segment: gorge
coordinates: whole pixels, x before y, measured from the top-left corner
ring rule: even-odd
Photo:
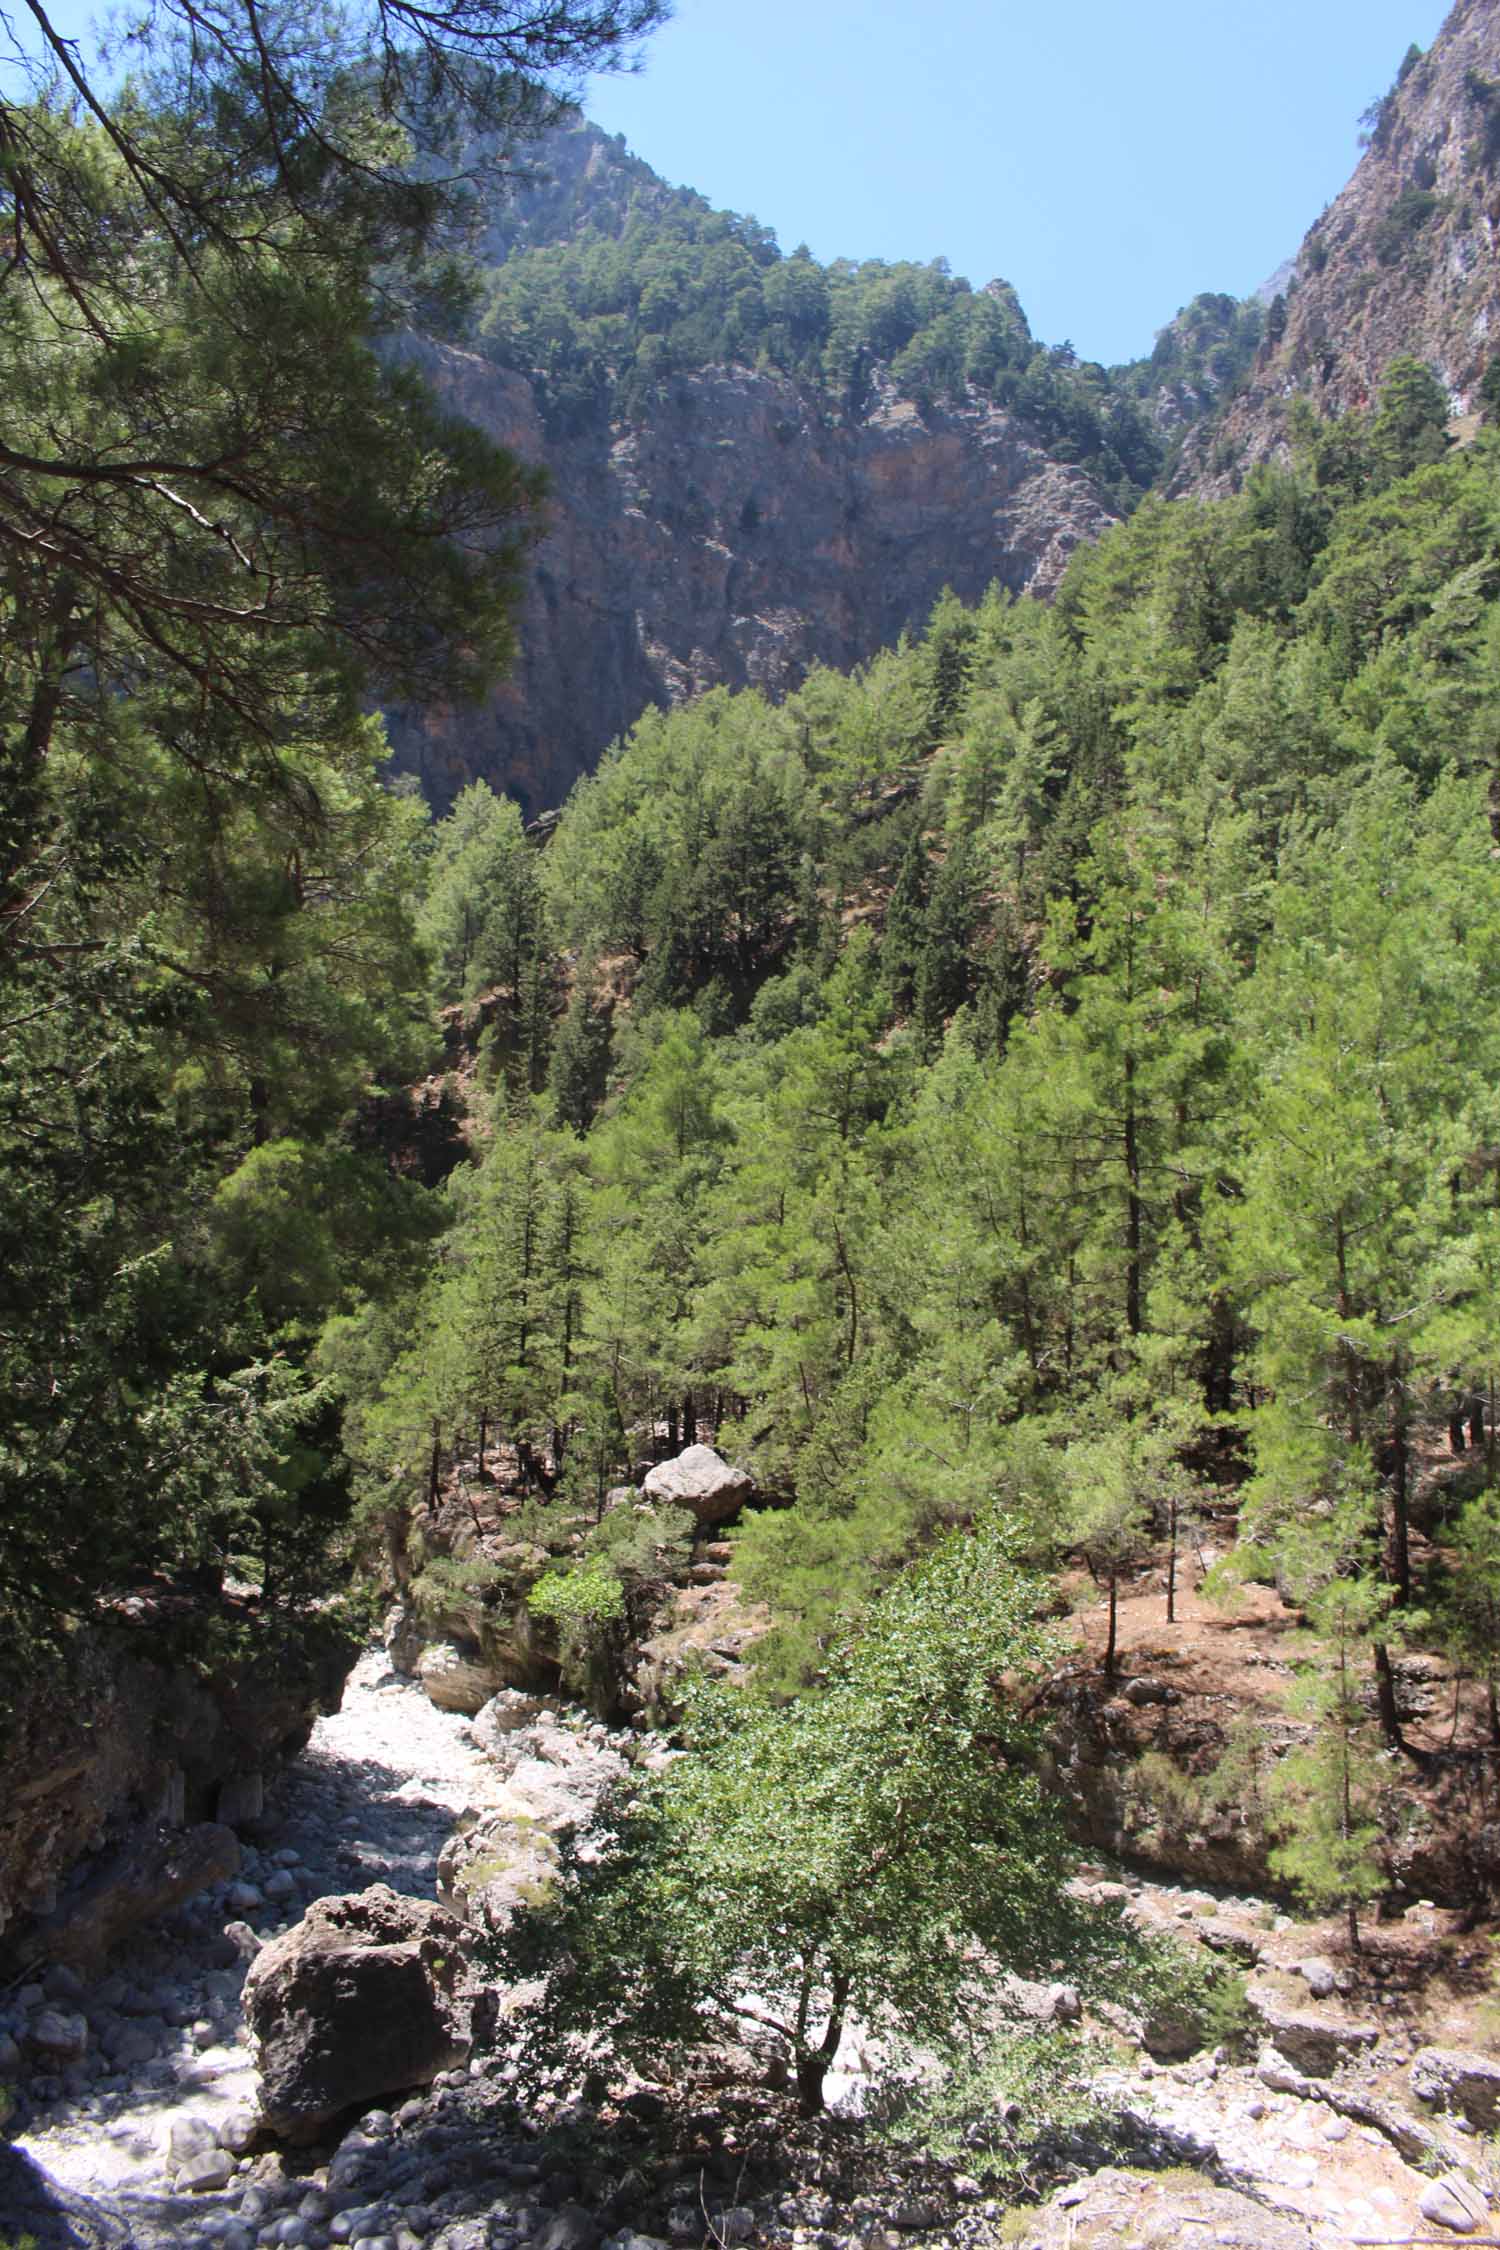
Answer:
[[[1489,1952],[1500,1876],[1500,1264],[1497,1248],[1500,356],[1492,348],[1500,3],[1464,0],[1373,109],[1365,158],[1266,302],[1198,297],[1139,362],[1106,370],[1036,340],[1013,289],[914,264],[816,260],[658,177],[587,123],[555,119],[530,180],[490,182],[477,270],[445,265],[466,201],[407,164],[400,132],[511,153],[561,66],[524,9],[410,20],[381,82],[358,9],[331,28],[339,70],[290,10],[247,92],[245,0],[223,0],[208,63],[195,8],[163,0],[168,36],[139,97],[0,99],[0,189],[19,250],[0,274],[0,1229],[0,2248],[623,2250],[1225,2240],[1275,2249],[1489,2231],[1499,2098]],[[615,0],[560,18],[589,55],[627,53],[660,10]]]

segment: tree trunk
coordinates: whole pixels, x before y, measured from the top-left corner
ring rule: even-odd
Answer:
[[[481,1414],[479,1426],[477,1479],[480,1485],[484,1485],[486,1474],[486,1457],[488,1426],[488,1420],[486,1414]]]
[[[1169,1547],[1166,1610],[1166,1618],[1169,1623],[1175,1622],[1175,1598],[1178,1544],[1177,1538],[1178,1520],[1178,1502],[1174,1494],[1169,1502]]]
[[[1106,1677],[1111,1679],[1115,1676],[1117,1649],[1117,1574],[1111,1569],[1108,1580],[1108,1619],[1106,1648],[1104,1658],[1104,1672]]]
[[[1379,1717],[1383,1735],[1388,1746],[1402,1750],[1406,1748],[1397,1710],[1393,1670],[1387,1645],[1378,1641],[1373,1644],[1373,1652]]]
[[[1133,1054],[1127,1054],[1125,1065],[1126,1104],[1123,1125],[1123,1153],[1128,1186],[1126,1221],[1127,1252],[1125,1310],[1127,1332],[1133,1337],[1139,1336],[1143,1325],[1142,1302],[1142,1204],[1136,1111],[1134,1099],[1135,1061]]]
[[[427,1503],[429,1515],[436,1515],[440,1502],[441,1452],[441,1423],[434,1417],[429,1468]]]
[[[835,1974],[832,1983],[830,2014],[823,2037],[816,2048],[801,2048],[796,2059],[796,2079],[800,2113],[810,2118],[821,2114],[824,2106],[823,2091],[827,2073],[835,2057],[842,2035],[850,1982],[846,1976]]]
[[[1396,1605],[1403,1606],[1410,1602],[1411,1576],[1409,1526],[1409,1452],[1404,1385],[1398,1372],[1395,1379],[1398,1385],[1392,1446],[1392,1575],[1396,1588]]]

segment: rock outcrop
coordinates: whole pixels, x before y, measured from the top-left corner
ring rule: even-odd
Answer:
[[[233,1829],[220,1823],[201,1823],[185,1829],[158,1828],[137,1834],[116,1850],[98,1857],[54,1912],[29,1924],[19,1951],[27,1959],[56,1961],[96,1969],[125,1934],[238,1872],[241,1852]]]
[[[41,1666],[6,1714],[0,1740],[0,1929],[12,1959],[75,1958],[92,1963],[136,1923],[162,1911],[228,1871],[235,1844],[223,1821],[255,1817],[263,1778],[302,1748],[319,1711],[336,1708],[357,1648],[321,1618],[273,1619],[230,1601],[153,1593],[121,1604],[113,1621],[75,1636],[65,1657]]]
[[[1207,424],[1190,434],[1175,488],[1213,496],[1234,488],[1251,466],[1278,453],[1286,445],[1286,401],[1299,394],[1330,417],[1372,405],[1390,361],[1407,353],[1429,363],[1447,388],[1456,417],[1476,412],[1480,379],[1500,344],[1500,9],[1494,0],[1457,0],[1428,54],[1408,66],[1378,109],[1369,146],[1346,188],[1309,231],[1268,322],[1267,337],[1247,385],[1217,429]]]
[[[1411,2063],[1410,2082],[1413,2093],[1422,2101],[1445,2112],[1457,2113],[1478,2129],[1489,2134],[1500,2128],[1500,2059],[1471,2051],[1432,2047],[1421,2050]]]
[[[445,406],[550,475],[546,533],[529,562],[515,673],[479,708],[388,712],[397,762],[441,809],[475,776],[509,788],[532,814],[557,802],[649,705],[668,706],[714,684],[787,692],[817,663],[848,668],[924,622],[945,585],[974,600],[996,581],[1014,591],[1053,589],[1073,549],[1114,521],[1114,512],[1086,473],[1054,462],[1019,420],[985,401],[920,409],[885,382],[857,419],[835,415],[828,400],[780,375],[720,365],[678,375],[648,421],[594,420],[563,435],[547,431],[533,383],[470,349],[422,344],[414,356]]]
[[[441,1906],[406,1898],[380,1883],[358,1895],[318,1900],[299,1924],[259,1952],[245,1980],[245,2019],[257,2044],[263,2121],[270,2130],[291,2142],[308,2142],[352,2108],[381,2096],[423,2085],[467,2058],[476,2033],[476,2014],[483,2002],[462,1954],[463,1928]]]

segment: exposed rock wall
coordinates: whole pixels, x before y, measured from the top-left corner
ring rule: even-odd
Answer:
[[[335,1708],[357,1650],[315,1617],[288,1628],[248,1610],[139,1602],[140,1615],[77,1634],[64,1655],[42,1663],[0,1717],[0,1951],[23,1959],[42,1941],[50,1956],[67,1957],[74,1937],[89,1951],[102,1930],[107,1945],[132,1918],[131,1899],[145,1917],[171,1903],[208,1847],[224,1837],[215,1822],[237,1824],[259,1812],[263,1776],[303,1746],[318,1710]]]
[[[1346,188],[1307,233],[1287,287],[1284,334],[1263,346],[1249,383],[1220,426],[1192,432],[1175,485],[1209,497],[1233,489],[1249,467],[1276,454],[1285,445],[1287,400],[1300,393],[1328,417],[1369,407],[1392,359],[1409,353],[1429,363],[1447,387],[1455,416],[1475,411],[1479,381],[1500,343],[1500,4],[1495,0],[1457,0],[1433,46],[1388,96],[1369,146]]]
[[[1014,417],[984,402],[922,411],[890,389],[878,390],[861,419],[844,421],[787,378],[725,365],[673,378],[649,423],[595,423],[565,438],[547,434],[531,383],[474,352],[424,344],[416,356],[446,405],[552,476],[547,530],[531,561],[516,673],[479,709],[402,710],[389,714],[397,760],[441,809],[468,780],[481,776],[518,794],[529,815],[558,801],[650,704],[668,705],[715,684],[789,691],[818,663],[848,668],[922,623],[945,585],[974,600],[995,580],[1015,591],[1053,589],[1073,548],[1113,521],[1112,511],[1084,472],[1054,463]]]

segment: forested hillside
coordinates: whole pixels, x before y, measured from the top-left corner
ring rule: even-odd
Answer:
[[[600,2215],[544,2228],[539,2198],[504,2238],[581,2249],[666,2208],[704,2134],[746,2169],[734,2086],[761,2075],[773,2157],[835,2187],[890,2162],[869,2120],[787,2155],[787,2094],[818,2122],[846,2029],[871,2034],[910,2145],[1032,2192],[1111,2154],[1059,2135],[1073,2022],[1180,2060],[1245,2038],[1248,1965],[1283,1901],[1339,1917],[1319,1997],[1354,1985],[1375,1904],[1481,1917],[1500,1895],[1500,1032],[1500,429],[1404,352],[1360,411],[1287,410],[1287,451],[1214,500],[1150,489],[1262,348],[1256,312],[1200,298],[1137,368],[1103,371],[1036,344],[1011,291],[924,266],[815,265],[565,122],[549,180],[492,205],[486,270],[459,261],[477,184],[442,164],[477,147],[502,166],[584,68],[629,57],[657,2],[331,18],[316,34],[231,0],[168,0],[130,98],[0,100],[0,189],[15,250],[0,283],[0,1557],[0,1927],[8,1933],[0,2073],[38,2107],[166,2081],[124,2014],[228,2048],[245,1971],[265,2084],[301,2038],[319,2087],[170,2153],[270,2240],[380,2242],[450,2193],[470,2100],[508,2135],[484,2193],[582,2180]],[[646,708],[547,821],[465,763],[539,612],[587,656],[551,693]],[[316,1812],[317,1873],[266,1822],[276,1762],[299,1756],[324,1680],[284,1689],[281,1651],[321,1649],[339,1677],[384,1624],[359,1694],[467,1717],[399,1778],[377,1729]],[[1250,1888],[1193,1961],[1074,1856],[1080,1838],[1124,1859],[1141,1830],[1098,1810],[1100,1767],[1149,1811],[1156,1865]],[[216,1885],[196,1933],[234,1989],[84,1999],[106,1941]],[[285,2228],[304,2173],[248,2151],[272,2135],[313,2145],[352,2113],[364,2119]],[[1453,2157],[1364,2089],[1343,2109],[1408,2163]],[[1286,2035],[1390,2063],[1387,2027],[1297,2018]],[[335,2031],[274,1980],[321,1945]],[[1188,1679],[1182,1598],[1217,1717],[1170,1731]],[[1022,2017],[1028,2111],[982,2075]],[[704,2192],[697,2202],[717,2247],[776,2235]],[[375,1955],[402,1957],[362,2025],[336,2013]],[[1452,1966],[1428,1920],[1400,1930],[1413,1984]],[[517,427],[578,473],[555,517]],[[391,767],[384,708],[431,779],[435,803]],[[582,716],[528,782],[590,765]],[[439,2085],[426,2170],[406,2156],[425,2115],[410,2086]],[[425,1864],[441,1908],[370,1882]],[[694,2080],[710,2019],[744,2044]],[[233,1827],[267,1851],[246,1900]],[[1254,2084],[1312,2101],[1277,2054]],[[405,2201],[360,2204],[375,2164]]]
[[[1387,1612],[1422,1600],[1409,1525],[1419,1437],[1490,1393],[1494,1190],[1487,993],[1496,908],[1493,652],[1500,457],[1491,435],[1451,452],[1438,387],[1406,365],[1371,418],[1309,433],[1303,462],[1217,505],[1151,503],[1074,563],[1056,600],[940,604],[923,639],[848,677],[822,671],[782,704],[719,692],[642,725],[575,794],[540,855],[510,808],[475,786],[434,832],[423,918],[438,1001],[481,1009],[485,1154],[455,1175],[437,1259],[392,1332],[384,1312],[342,1318],[319,1349],[355,1401],[347,1435],[371,1508],[399,1516],[487,1442],[517,1448],[535,1530],[603,1497],[670,1438],[714,1432],[772,1496],[736,1543],[736,1572],[776,1615],[759,1676],[792,1689],[935,1532],[1000,1506],[1038,1562],[1083,1556],[1109,1587],[1181,1516],[1228,1500],[1241,1511],[1240,1567],[1360,1592],[1368,1635],[1384,1648]],[[1489,1451],[1473,1491],[1438,1631],[1485,1635]],[[609,1576],[613,1518],[568,1567]]]

